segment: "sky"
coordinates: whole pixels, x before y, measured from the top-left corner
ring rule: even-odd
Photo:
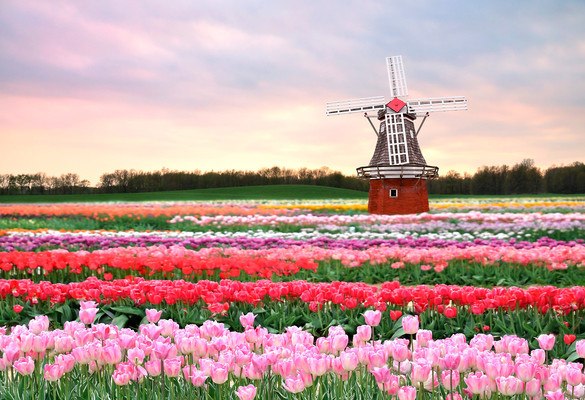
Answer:
[[[353,176],[355,168],[369,164],[377,138],[361,114],[325,116],[325,102],[382,95],[390,99],[385,57],[395,55],[403,57],[410,98],[462,95],[468,98],[469,110],[431,114],[418,137],[425,159],[443,174],[450,170],[472,173],[483,165],[512,165],[528,158],[543,168],[585,160],[585,0],[399,1],[206,1],[202,0],[142,1],[53,1],[0,0],[0,175],[43,172],[52,177],[71,171],[97,185],[101,174],[119,169],[200,171],[251,170],[275,166],[290,168],[330,168]]]

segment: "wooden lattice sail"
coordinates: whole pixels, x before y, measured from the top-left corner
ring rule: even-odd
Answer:
[[[357,175],[370,180],[369,202],[368,211],[376,214],[403,214],[424,212],[429,210],[426,180],[438,176],[438,167],[428,165],[421,151],[417,137],[426,119],[431,112],[467,110],[467,99],[462,96],[421,99],[406,101],[402,99],[408,96],[408,90],[401,56],[393,56],[386,59],[391,94],[393,99],[388,102],[382,96],[333,102],[327,103],[326,115],[335,115],[361,112],[368,119],[378,137],[373,155],[368,166],[357,168]],[[376,117],[381,122],[377,131],[371,120]],[[416,117],[423,117],[419,127],[415,127]],[[375,115],[367,114],[376,111]]]

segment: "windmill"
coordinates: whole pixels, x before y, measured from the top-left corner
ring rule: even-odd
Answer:
[[[462,96],[406,100],[408,92],[403,64],[401,56],[386,57],[386,62],[392,100],[388,102],[381,96],[332,102],[327,103],[326,116],[354,113],[363,113],[378,137],[374,153],[368,166],[357,168],[358,176],[370,180],[368,211],[375,214],[405,214],[425,212],[429,210],[426,180],[438,177],[438,167],[427,165],[418,143],[418,135],[427,117],[433,112],[467,110],[467,99]],[[377,118],[380,122],[379,129],[375,128],[371,118]],[[417,129],[414,122],[418,116],[423,118]]]

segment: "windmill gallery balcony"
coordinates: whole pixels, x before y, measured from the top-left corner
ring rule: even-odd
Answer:
[[[409,164],[405,165],[371,165],[357,168],[357,175],[362,178],[371,179],[430,179],[438,177],[438,167],[424,164]]]

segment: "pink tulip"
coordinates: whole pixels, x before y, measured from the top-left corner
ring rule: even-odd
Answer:
[[[461,361],[461,355],[457,353],[453,352],[446,353],[443,359],[445,369],[454,370],[458,369],[459,365]]]
[[[580,340],[576,342],[576,349],[577,355],[581,358],[585,358],[585,340]]]
[[[45,364],[44,369],[44,376],[45,380],[50,381],[55,381],[59,380],[62,376],[64,372],[64,370],[62,366],[57,364]]]
[[[303,383],[305,387],[310,387],[313,383],[313,379],[312,375],[308,373],[300,372],[299,374]]]
[[[34,316],[36,317],[28,322],[29,329],[32,333],[37,335],[44,331],[48,330],[50,324],[49,319],[47,316],[41,315],[43,316]]]
[[[79,318],[81,322],[87,325],[91,324],[94,320],[98,311],[99,311],[98,308],[84,308],[79,310]]]
[[[40,333],[42,334],[38,335],[35,335],[33,339],[32,348],[33,351],[37,353],[41,353],[46,351],[48,346],[49,340],[49,338],[47,334]]]
[[[432,331],[428,330],[419,329],[416,334],[416,338],[417,346],[420,347],[426,347],[428,344],[432,339]]]
[[[60,354],[55,357],[55,364],[57,364],[63,367],[63,373],[67,373],[71,371],[72,371],[75,366],[76,361],[74,356],[71,354]]]
[[[364,343],[370,340],[372,336],[372,327],[369,325],[362,325],[357,327],[356,332],[354,336],[354,344],[357,343],[357,344]]]
[[[252,313],[250,312],[246,314],[242,314],[239,318],[239,320],[242,326],[246,329],[253,328],[255,317],[256,316]]]
[[[584,377],[582,372],[581,371],[581,367],[580,363],[578,368],[573,364],[569,364],[571,365],[568,365],[565,371],[565,378],[568,384],[572,386],[580,385]]]
[[[182,362],[182,358],[180,357],[171,357],[173,358],[168,358],[163,361],[163,365],[164,371],[167,376],[173,377],[177,377],[180,375]]]
[[[402,317],[402,325],[403,329],[406,334],[416,334],[419,329],[419,321],[417,316],[406,315]]]
[[[309,357],[308,360],[309,373],[315,377],[323,375],[328,372],[328,357]]]
[[[147,320],[149,323],[156,324],[160,319],[162,315],[162,310],[150,309],[146,309],[145,312]]]
[[[560,388],[563,381],[562,377],[560,374],[556,373],[551,373],[549,377],[543,383],[543,389],[547,392],[552,392],[556,391]]]
[[[367,364],[371,367],[369,368],[380,367],[386,365],[388,357],[387,357],[385,353],[381,348],[380,350],[372,351],[368,351],[367,356],[367,360],[366,364]]]
[[[396,344],[392,349],[392,357],[395,361],[402,362],[408,359],[409,358],[409,354],[410,352],[407,346],[403,344]]]
[[[171,350],[173,349],[174,345],[168,342],[167,342],[160,340],[156,340],[158,341],[153,342],[153,350],[156,357],[160,359],[164,359],[170,356],[171,356]]]
[[[381,366],[383,367],[378,367],[372,368],[370,372],[371,372],[375,379],[378,384],[381,384],[387,382],[390,378],[391,373],[390,369],[386,366]]]
[[[5,358],[8,364],[12,364],[13,363],[18,359],[20,358],[21,354],[21,350],[19,346],[14,342],[12,340],[4,350],[4,354],[3,358]]]
[[[68,335],[61,335],[63,336],[58,336],[54,337],[54,348],[55,352],[60,353],[67,353],[72,351],[74,345],[74,341],[72,337]]]
[[[508,352],[513,356],[515,356],[519,354],[528,354],[529,352],[529,348],[528,341],[522,338],[516,337],[512,337],[514,338],[511,338],[508,344]]]
[[[191,375],[191,382],[194,386],[198,387],[202,387],[205,383],[205,382],[208,377],[207,375],[202,372],[203,371],[193,369]]]
[[[305,386],[302,378],[298,375],[296,376],[290,376],[286,378],[283,387],[289,392],[294,394],[295,393],[299,393],[305,389]]]
[[[335,353],[339,353],[341,351],[345,350],[348,344],[349,339],[347,335],[345,334],[337,334],[339,335],[334,335],[331,339],[331,346]]]
[[[339,359],[340,359],[342,368],[346,371],[352,371],[356,369],[359,361],[358,358],[357,353],[345,351],[340,354]]]
[[[149,339],[154,340],[158,339],[161,334],[163,328],[153,324],[142,324],[144,325],[140,325],[139,329],[141,334],[146,335]]]
[[[226,382],[228,378],[228,367],[220,363],[215,363],[211,368],[210,372],[210,376],[213,382],[217,384],[221,384]]]
[[[419,363],[418,361],[412,364],[411,378],[412,382],[417,385],[424,382],[429,378],[431,371],[431,365],[427,363]]]
[[[94,301],[80,301],[80,309],[97,308],[99,304]]]
[[[381,317],[382,315],[381,311],[377,310],[368,310],[364,312],[364,317],[366,324],[372,327],[375,327],[379,325],[381,321]]]
[[[464,380],[466,384],[468,389],[472,394],[476,394],[482,396],[490,387],[490,379],[483,372],[479,371],[474,373],[471,373],[464,377]]]
[[[545,350],[541,349],[535,349],[531,351],[530,355],[534,362],[538,365],[543,365],[546,359],[546,355]]]
[[[402,386],[398,391],[398,399],[401,400],[415,400],[417,392],[416,388],[412,386]]]
[[[122,352],[120,347],[118,343],[113,341],[108,342],[102,349],[101,356],[101,361],[106,364],[113,365],[117,364],[117,363],[121,362],[122,358]]]
[[[162,370],[162,361],[159,359],[155,358],[151,358],[151,359],[147,361],[144,363],[144,367],[148,374],[148,375],[153,376],[158,376],[161,374]]]
[[[584,384],[580,384],[575,386],[568,385],[567,388],[566,392],[570,394],[576,399],[581,399],[585,398],[585,386]]]
[[[546,400],[564,400],[566,399],[563,392],[561,390],[558,390],[554,391],[548,391],[545,395]]]
[[[158,326],[162,328],[161,332],[161,336],[167,337],[171,337],[175,335],[174,334],[179,328],[179,326],[175,321],[166,319],[160,319],[158,322]]]
[[[259,369],[253,364],[248,364],[243,367],[243,376],[249,379],[254,380],[258,380],[262,379],[264,371],[263,371]]]
[[[515,368],[517,377],[524,382],[528,382],[534,378],[536,371],[536,364],[529,362],[521,362],[516,364]]]
[[[540,348],[546,351],[553,349],[555,342],[556,338],[554,334],[541,334],[536,338],[538,343],[539,343]]]
[[[112,375],[112,377],[116,385],[121,386],[123,386],[129,384],[131,377],[127,372],[123,372],[118,370],[115,370]]]
[[[443,385],[447,390],[452,391],[456,389],[460,382],[460,374],[458,371],[450,370],[446,370],[441,372],[441,382]]]
[[[142,364],[144,360],[145,356],[145,354],[143,350],[137,347],[134,347],[127,350],[127,355],[128,361],[132,362],[134,364]]]
[[[34,337],[38,336],[28,332],[26,332],[21,335],[20,336],[20,349],[23,353],[27,353],[32,349],[33,345]]]
[[[85,347],[77,347],[73,349],[71,353],[74,357],[77,363],[82,364],[88,364],[91,360],[90,354],[89,353]]]
[[[29,356],[26,357],[23,357],[18,359],[14,361],[13,366],[16,371],[22,375],[31,375],[35,368],[35,365],[33,359]]]
[[[256,395],[257,390],[255,386],[252,384],[245,386],[240,386],[236,391],[236,395],[238,396],[239,400],[253,400]]]
[[[533,397],[539,397],[542,393],[541,381],[538,379],[531,379],[530,381],[526,382],[525,387],[525,391],[528,396]]]
[[[504,377],[500,376],[495,379],[498,391],[502,394],[507,396],[511,396],[522,393],[524,389],[523,382],[519,379],[513,376]]]

